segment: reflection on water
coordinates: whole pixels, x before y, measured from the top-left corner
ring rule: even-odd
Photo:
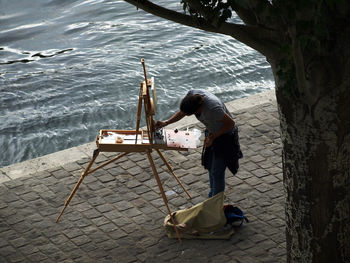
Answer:
[[[216,94],[224,101],[228,101],[273,88],[273,79],[269,65],[264,58],[251,49],[226,36],[204,32],[172,23],[145,13],[122,1],[102,0],[98,1],[26,0],[0,0],[0,144],[3,149],[0,153],[0,167],[92,141],[101,128],[135,129],[139,83],[143,76],[140,59],[145,58],[149,75],[156,78],[159,111],[155,119],[165,119],[175,112],[182,97],[190,88],[204,88]],[[177,4],[178,0],[167,1],[167,5],[181,9]]]

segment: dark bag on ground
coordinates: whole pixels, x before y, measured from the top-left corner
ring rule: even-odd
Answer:
[[[231,224],[232,225],[241,227],[244,221],[246,221],[248,224],[249,221],[245,216],[243,211],[237,207],[235,207],[231,205],[224,205],[223,209],[227,220],[227,224]]]

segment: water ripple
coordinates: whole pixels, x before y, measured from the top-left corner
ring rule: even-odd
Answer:
[[[177,110],[181,99],[190,88],[203,88],[215,93],[224,101],[229,101],[273,87],[273,78],[268,63],[255,51],[226,36],[204,32],[176,24],[145,13],[122,1],[100,0],[40,0],[34,1],[18,0],[1,5],[0,26],[0,144],[4,151],[0,151],[0,167],[74,146],[94,140],[99,128],[135,129],[139,84],[143,77],[140,59],[145,58],[149,75],[155,77],[158,97],[158,112],[155,119],[166,119]],[[181,11],[181,5],[175,0],[161,2],[170,7]]]

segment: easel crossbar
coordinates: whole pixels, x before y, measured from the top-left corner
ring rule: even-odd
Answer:
[[[128,154],[128,152],[124,152],[126,153],[123,153],[119,155],[113,159],[104,163],[101,165],[89,171],[88,171],[87,175],[88,174],[92,173],[99,169],[104,167],[105,166],[119,159]]]

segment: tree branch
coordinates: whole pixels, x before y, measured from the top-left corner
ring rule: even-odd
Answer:
[[[217,27],[203,19],[194,19],[189,15],[183,14],[163,7],[155,4],[147,0],[123,0],[147,12],[159,17],[184,25],[196,28],[210,32],[224,34],[232,37],[256,50],[267,57],[272,57],[276,49],[279,49],[280,36],[274,31],[255,26],[250,26],[231,23],[223,22]]]
[[[273,15],[272,7],[271,3],[267,0],[248,0],[246,3],[246,7],[242,6],[241,4],[237,4],[237,2],[233,1],[232,8],[245,24],[250,25],[257,25],[277,31],[284,31],[282,28],[282,24],[278,17]],[[273,17],[273,21],[270,19]]]

